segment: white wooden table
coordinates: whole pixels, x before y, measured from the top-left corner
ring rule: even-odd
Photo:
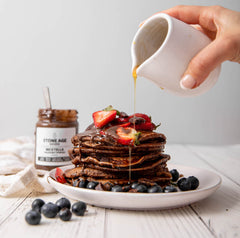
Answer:
[[[59,218],[53,219],[49,219],[42,217],[41,224],[36,226],[31,226],[26,223],[24,219],[25,213],[30,209],[32,201],[36,198],[41,198],[48,202],[49,201],[54,202],[63,196],[59,193],[51,194],[37,194],[33,192],[22,192],[21,196],[17,197],[5,198],[0,197],[0,237],[43,237],[58,238],[67,237],[96,238],[100,237],[115,238],[129,238],[178,237],[240,237],[240,145],[222,146],[217,147],[205,146],[181,145],[170,145],[166,144],[166,153],[170,154],[172,158],[169,163],[179,164],[208,169],[213,171],[220,175],[222,179],[222,185],[213,195],[206,199],[185,207],[170,210],[142,211],[129,211],[105,209],[91,206],[88,206],[88,211],[84,217],[79,217],[73,216],[71,222],[63,222]]]

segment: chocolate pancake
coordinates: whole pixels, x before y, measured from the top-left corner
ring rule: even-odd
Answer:
[[[131,169],[131,171],[132,175],[137,174],[152,174],[156,172],[154,171],[158,171],[166,167],[166,161],[164,161],[168,159],[164,159],[155,161],[150,161],[146,163],[142,164],[144,165],[140,167],[118,169],[114,168],[104,167],[92,164],[85,164],[79,165],[79,166],[69,170],[65,171],[65,176],[68,178],[74,178],[80,176],[104,177],[109,178],[109,176],[112,178],[116,177],[120,177],[125,175],[129,176],[129,169]]]
[[[104,145],[108,146],[112,145],[115,147],[110,149],[118,148],[117,150],[121,148],[124,150],[127,147],[125,146],[117,143],[115,139],[111,135],[107,133],[103,135],[102,133],[101,135],[101,130],[96,128],[92,128],[91,130],[86,130],[85,132],[77,134],[72,138],[72,142],[74,146],[84,145],[88,147],[95,147],[95,148],[99,146],[103,148],[104,150]],[[151,144],[153,145],[156,143],[163,145],[166,143],[166,139],[165,135],[151,131],[138,131],[142,133],[141,134],[138,139],[141,145],[145,143]]]
[[[90,148],[96,151],[104,150],[118,152],[123,153],[121,152],[126,152],[130,149],[128,147],[124,146],[123,146],[103,145],[99,143],[94,143],[90,141],[86,141],[81,143],[81,147],[90,149]],[[136,146],[132,147],[132,151],[134,152],[146,150],[146,149],[151,150],[159,150],[163,151],[165,143],[166,142],[150,142],[148,143],[143,143]]]
[[[97,149],[85,147],[81,147],[77,150],[79,150],[79,154],[89,154],[93,153],[98,154],[107,155],[124,156],[129,155],[129,147],[125,147],[124,149],[120,150],[105,149]],[[157,152],[159,151],[163,152],[164,150],[164,144],[162,147],[158,147],[144,146],[146,147],[140,146],[132,147],[131,150],[132,154],[144,153]]]
[[[162,156],[161,152],[147,154],[131,155],[131,159],[128,153],[128,155],[119,157],[115,156],[109,156],[96,154],[82,155],[74,155],[69,151],[70,158],[72,159],[72,163],[76,165],[83,164],[93,164],[104,167],[121,168],[125,168],[129,167],[130,162],[132,167],[132,168],[140,166],[143,162],[153,160]],[[167,155],[165,155],[165,158],[167,158]]]

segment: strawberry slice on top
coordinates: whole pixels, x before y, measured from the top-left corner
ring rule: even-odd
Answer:
[[[117,112],[116,110],[113,110],[109,111],[98,111],[93,113],[92,115],[94,122],[95,127],[97,128],[101,128],[110,122],[115,119]]]
[[[118,136],[117,142],[123,145],[132,145],[137,144],[138,136],[139,138],[140,133],[137,132],[134,128],[128,127],[121,127],[121,126],[116,129],[116,133]]]

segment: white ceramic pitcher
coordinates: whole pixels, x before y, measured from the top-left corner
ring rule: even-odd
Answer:
[[[180,87],[180,80],[190,61],[199,51],[211,42],[211,40],[201,32],[191,26],[168,15],[163,13],[158,14],[154,15],[150,18],[140,27],[135,36],[132,43],[131,53],[132,57],[132,70],[138,66],[137,71],[136,70],[137,76],[141,76],[152,81],[160,87],[165,89],[168,91],[181,96],[193,96],[201,94],[209,90],[216,82],[220,73],[221,65],[212,71],[206,80],[197,88],[189,90],[185,90]]]

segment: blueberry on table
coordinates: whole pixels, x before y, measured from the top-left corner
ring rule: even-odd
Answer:
[[[91,189],[95,189],[95,188],[98,184],[98,182],[91,181],[87,184],[86,188]]]
[[[32,206],[32,210],[37,210],[35,211],[41,212],[41,207],[46,203],[41,199],[35,199],[32,203],[31,208]]]
[[[178,192],[177,191],[177,190],[174,186],[170,185],[168,187],[167,185],[164,189],[164,193]]]
[[[147,192],[150,193],[159,193],[163,192],[161,187],[159,185],[155,185],[153,186],[148,188]]]
[[[194,176],[190,176],[186,179],[190,182],[191,186],[191,188],[189,189],[194,190],[199,186],[199,180]]]
[[[70,209],[71,205],[70,201],[66,198],[63,197],[61,198],[56,201],[56,205],[58,206],[58,210],[61,210],[62,208],[66,208]]]
[[[136,188],[137,192],[142,193],[148,192],[147,191],[147,187],[145,185],[141,184],[139,184]]]
[[[112,187],[111,191],[114,192],[123,192],[122,187],[120,185],[116,185]]]
[[[30,210],[32,211],[27,212],[25,216],[25,219],[28,224],[33,225],[37,225],[39,224],[41,219],[41,215],[38,211],[34,210]]]
[[[59,209],[57,205],[50,202],[51,203],[44,204],[41,209],[41,213],[46,217],[48,218],[52,218],[56,217],[57,213],[58,213],[58,209]]]
[[[170,172],[172,176],[172,177],[171,181],[174,182],[176,182],[179,178],[179,173],[176,169],[172,169]]]
[[[181,178],[177,183],[178,186],[181,191],[187,191],[191,189],[191,183],[190,182],[187,178],[183,177],[185,178]]]
[[[77,202],[72,205],[72,211],[75,215],[79,216],[83,216],[86,210],[86,204],[84,202],[80,201]]]
[[[59,216],[61,220],[65,221],[69,221],[70,220],[72,216],[72,213],[68,208],[64,207],[66,208],[62,208],[59,213]]]

